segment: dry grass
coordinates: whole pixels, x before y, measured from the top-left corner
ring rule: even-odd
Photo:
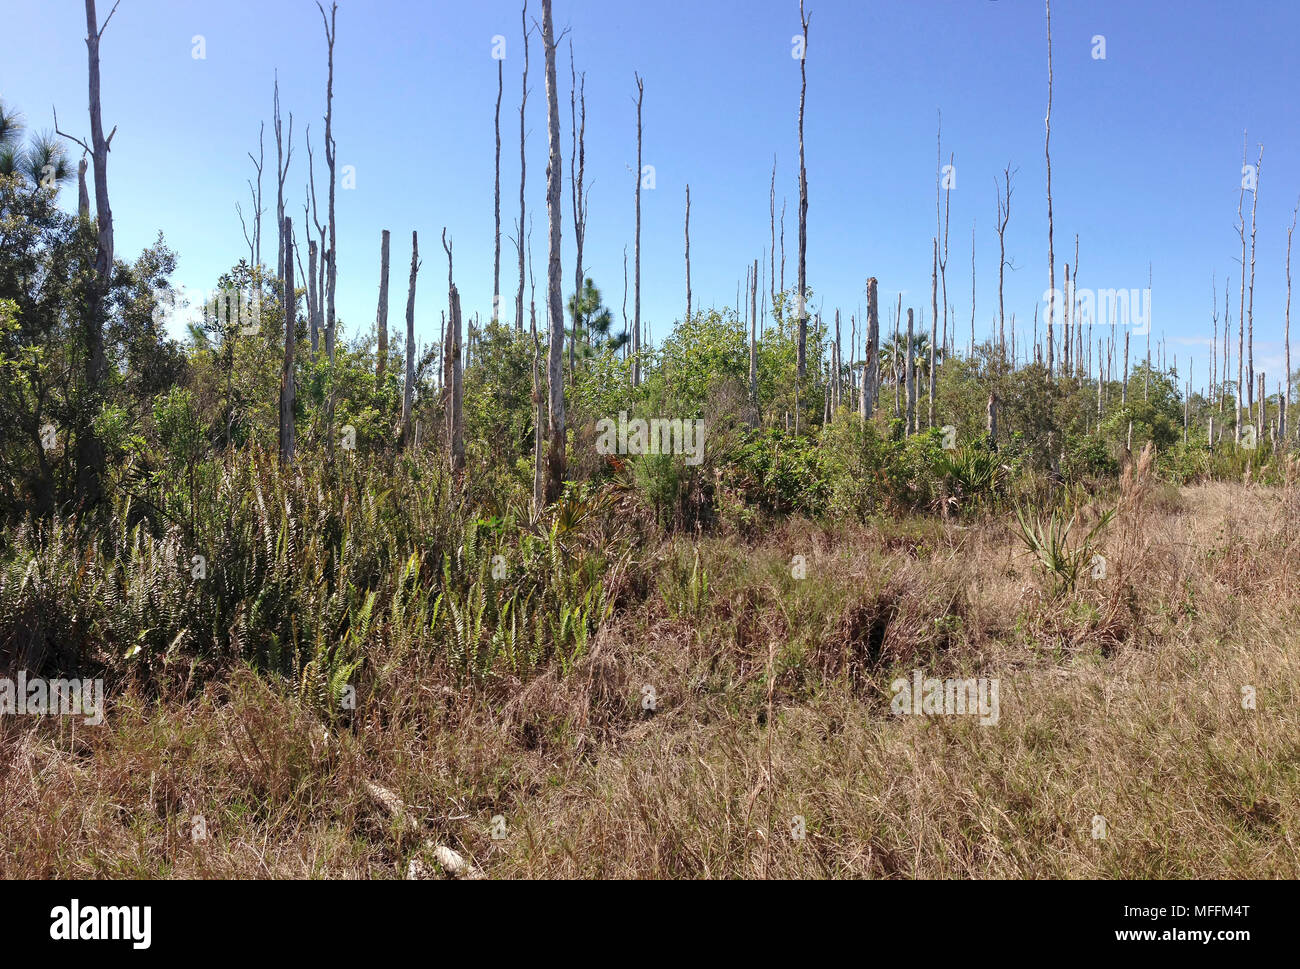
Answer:
[[[1102,538],[1110,573],[1065,598],[1048,597],[1006,519],[966,526],[923,519],[835,529],[789,522],[751,544],[715,537],[698,545],[708,591],[690,585],[697,547],[681,539],[660,549],[656,591],[609,622],[571,673],[498,684],[482,693],[455,692],[439,668],[417,657],[404,658],[397,693],[381,702],[364,696],[350,727],[331,731],[267,680],[246,672],[184,703],[129,688],[111,699],[107,726],[0,719],[0,877],[404,877],[411,867],[440,871],[433,846],[450,846],[491,877],[1297,878],[1300,874],[1300,562],[1294,490],[1211,484],[1173,492],[1150,479],[1141,461],[1124,483],[1119,515]],[[893,717],[889,682],[919,667],[936,676],[998,677],[1001,722],[982,728],[975,717]],[[373,797],[374,784],[398,795],[414,827]],[[208,840],[191,840],[191,817],[204,818]],[[1092,838],[1094,815],[1106,818],[1108,837]],[[805,556],[806,579],[791,576],[793,556]],[[1254,687],[1257,709],[1242,709],[1242,688]],[[793,816],[805,819],[806,839],[791,838]],[[495,815],[505,817],[506,838],[490,837]],[[643,686],[654,687],[655,710],[642,709]]]

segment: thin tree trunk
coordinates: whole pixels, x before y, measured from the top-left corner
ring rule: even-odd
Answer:
[[[307,308],[309,324],[311,353],[314,358],[318,352],[319,346],[318,320],[317,316],[319,308],[319,295],[316,283],[318,251],[316,242],[310,239],[310,230],[304,220],[304,227],[309,236],[308,251],[308,277],[305,281],[307,297]],[[387,237],[387,232],[385,232],[385,245]]]
[[[386,229],[381,232],[381,276],[377,314],[377,379],[382,381],[386,370],[388,350],[388,315],[390,259],[390,231]]]
[[[571,181],[576,254],[575,273],[575,293],[573,327],[569,347],[570,380],[576,381],[576,367],[575,354],[584,322],[581,311],[584,288],[583,249],[585,236],[586,208],[584,192],[585,168],[585,72],[581,77],[581,88],[574,64],[572,40],[570,42],[571,80],[571,117],[573,152],[571,156]],[[575,101],[580,98],[581,111],[579,115]]]
[[[916,388],[916,381],[914,351],[914,314],[913,309],[909,308],[907,314],[907,334],[905,368],[905,375],[907,402],[906,418],[907,434],[911,435],[915,432]]]
[[[878,302],[878,281],[874,276],[867,280],[867,312],[866,363],[862,399],[860,403],[860,412],[864,420],[872,417],[880,381],[880,364]]]
[[[684,320],[690,322],[692,311],[691,274],[690,261],[690,187],[688,182],[686,186],[685,233],[685,257],[686,279],[686,314]]]
[[[1289,430],[1290,400],[1292,388],[1292,374],[1290,344],[1290,318],[1292,287],[1291,260],[1293,235],[1296,227],[1297,217],[1300,213],[1300,200],[1293,212],[1293,220],[1288,230],[1286,266],[1287,292],[1285,315],[1284,346],[1284,356],[1285,376],[1281,401],[1281,435],[1283,446],[1287,446]]]
[[[1252,220],[1250,242],[1250,281],[1248,289],[1247,320],[1247,367],[1248,379],[1253,381],[1254,375],[1253,344],[1253,295],[1255,279],[1256,241],[1256,219],[1258,192],[1258,182],[1262,164],[1263,148],[1261,144],[1255,172],[1255,188],[1252,192]],[[1260,423],[1261,431],[1263,424],[1262,414],[1264,406],[1264,395],[1261,390],[1260,399],[1261,414]]]
[[[566,461],[565,405],[563,382],[564,312],[561,284],[561,246],[563,213],[561,207],[562,164],[556,72],[556,55],[553,31],[551,0],[542,0],[548,121],[549,160],[547,190],[549,229],[548,294],[550,333],[548,376],[549,387],[548,446],[544,497],[548,506],[558,500],[562,492]],[[639,235],[638,231],[638,319],[639,323]]]
[[[641,379],[641,320],[640,316],[641,302],[641,195],[643,162],[642,153],[642,136],[643,132],[642,119],[644,84],[639,74],[633,74],[638,91],[637,102],[637,160],[635,198],[634,275],[634,308],[632,338],[632,384],[634,389],[639,387]]]
[[[281,227],[281,236],[284,245],[285,293],[284,304],[285,326],[283,362],[279,407],[279,456],[282,467],[293,463],[295,450],[295,425],[294,420],[295,398],[295,372],[294,363],[296,316],[296,296],[294,278],[292,221],[290,217],[285,217]]]
[[[503,75],[504,59],[498,59],[498,97],[496,102],[494,126],[495,134],[494,222],[494,261],[492,319],[493,323],[498,323],[500,314],[501,235],[501,149],[502,145],[500,120],[503,95]]]
[[[798,333],[797,356],[797,380],[802,381],[806,371],[806,347],[807,325],[806,289],[807,222],[808,199],[804,136],[804,126],[806,99],[806,65],[809,19],[804,10],[804,1],[800,0],[800,14],[803,38],[802,55],[800,59],[801,87],[799,127],[800,183],[798,289]]]
[[[521,15],[524,39],[524,66],[522,78],[522,94],[520,108],[520,158],[521,166],[519,200],[520,214],[517,229],[518,255],[518,286],[516,299],[515,332],[522,332],[523,310],[523,298],[525,282],[525,254],[524,250],[526,169],[526,132],[525,125],[528,91],[529,55],[529,39],[530,29],[527,23],[527,0],[524,0]]]
[[[932,429],[935,425],[935,402],[937,367],[938,309],[937,299],[938,295],[938,238],[933,240],[932,285],[932,302],[931,333],[929,351],[928,384],[928,426]]]
[[[411,441],[411,421],[415,372],[415,352],[414,321],[417,278],[420,267],[418,244],[418,232],[412,231],[412,252],[406,310],[406,327],[405,368],[402,413],[399,440],[399,446],[404,447]]]
[[[1053,229],[1054,229],[1051,184],[1050,139],[1050,126],[1053,91],[1053,80],[1051,30],[1051,9],[1050,0],[1046,0],[1048,63],[1048,103],[1045,124],[1046,134],[1045,143],[1048,219],[1049,292],[1050,296],[1047,323],[1047,375],[1050,381],[1053,375],[1055,354],[1054,341],[1055,306],[1055,274]]]

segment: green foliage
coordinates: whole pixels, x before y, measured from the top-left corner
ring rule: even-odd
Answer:
[[[1053,596],[1072,593],[1091,564],[1096,553],[1096,538],[1109,525],[1115,514],[1113,509],[1105,513],[1081,542],[1072,546],[1068,539],[1077,521],[1077,514],[1066,518],[1064,510],[1054,510],[1047,516],[1032,514],[1017,508],[1019,536],[1047,581],[1049,594]]]

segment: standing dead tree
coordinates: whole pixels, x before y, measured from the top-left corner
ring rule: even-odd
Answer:
[[[530,30],[527,20],[527,0],[524,0],[521,15],[524,45],[524,65],[522,77],[522,93],[519,111],[520,119],[520,163],[519,219],[516,226],[516,244],[518,252],[518,285],[516,299],[515,330],[522,333],[523,311],[523,298],[525,283],[525,247],[524,232],[526,209],[525,195],[526,185],[526,108],[528,93],[529,53],[529,38]]]
[[[333,84],[334,80],[334,51],[336,36],[337,3],[332,3],[328,18],[322,4],[317,0],[324,25],[328,51],[327,105],[325,117],[325,130],[324,143],[326,162],[330,174],[327,213],[329,236],[329,255],[325,291],[325,332],[326,352],[331,364],[334,359],[336,317],[335,302],[337,282],[336,163],[336,142],[333,136],[332,121]],[[332,420],[332,403],[329,413]]]
[[[499,320],[500,300],[501,240],[501,149],[502,145],[500,121],[503,96],[503,76],[504,58],[498,58],[498,93],[495,112],[495,169],[494,192],[494,259],[492,320],[495,324]]]
[[[558,500],[562,491],[566,462],[565,405],[563,381],[564,315],[561,276],[561,246],[563,213],[561,208],[562,162],[556,70],[556,42],[554,36],[551,0],[542,0],[543,13],[542,32],[545,55],[545,81],[548,109],[549,163],[547,177],[547,201],[549,226],[548,295],[550,343],[548,357],[549,400],[548,429],[549,446],[547,454],[544,499],[548,506]],[[638,287],[639,283],[639,242],[638,238]],[[638,288],[638,322],[639,318],[639,292]]]
[[[1011,179],[1019,170],[1012,171],[1009,163],[1003,171],[1003,183],[997,197],[997,208],[998,216],[996,226],[999,242],[1000,255],[998,289],[999,325],[999,342],[1002,354],[1006,352],[1005,309],[1004,296],[1005,269],[1010,268],[1014,271],[1014,265],[1008,263],[1005,253],[1005,235],[1009,222],[1013,191]]]
[[[388,350],[388,317],[390,254],[390,231],[386,229],[381,232],[381,275],[377,314],[377,350],[376,379],[382,381],[386,370]]]
[[[463,433],[463,389],[462,344],[463,327],[460,297],[454,281],[453,266],[453,245],[447,236],[445,226],[442,233],[442,243],[448,259],[448,304],[447,331],[443,349],[444,359],[444,380],[443,397],[451,473],[458,479],[463,471],[465,457]]]
[[[865,351],[866,355],[859,401],[859,413],[863,422],[872,417],[876,397],[878,390],[880,374],[879,348],[878,281],[874,276],[867,280],[867,327]]]
[[[937,297],[938,287],[938,240],[936,237],[933,241],[931,327],[928,368],[928,426],[933,428],[935,423],[935,404],[937,361],[938,313]]]
[[[806,279],[807,225],[808,200],[804,132],[806,97],[806,66],[809,18],[805,13],[804,0],[800,0],[800,15],[802,30],[802,44],[800,51],[801,90],[799,116],[800,194],[799,221],[798,304],[797,380],[802,381],[806,371],[806,340],[807,334]]]
[[[1262,162],[1263,148],[1260,144],[1258,159],[1254,174],[1254,188],[1252,192],[1252,219],[1250,239],[1250,280],[1248,290],[1247,319],[1247,368],[1248,382],[1253,386],[1254,377],[1253,340],[1253,295],[1255,279],[1257,214],[1258,183]],[[1262,415],[1265,403],[1262,393],[1260,399],[1261,418],[1259,423],[1262,429]],[[1253,408],[1254,404],[1253,397],[1249,404]]]
[[[1247,156],[1248,132],[1243,132],[1242,176],[1239,196],[1238,219],[1237,227],[1241,244],[1241,265],[1238,348],[1237,356],[1238,370],[1236,392],[1236,423],[1234,437],[1236,443],[1240,444],[1241,439],[1243,391],[1253,394],[1244,387],[1245,334],[1246,264],[1246,241],[1243,209],[1245,192],[1249,178],[1249,169],[1247,165]]]
[[[637,89],[637,163],[635,177],[634,293],[634,303],[632,337],[632,385],[634,389],[640,385],[641,373],[641,319],[640,314],[641,298],[641,200],[643,157],[642,153],[644,81],[639,74],[633,73]]]
[[[582,318],[584,283],[583,253],[587,215],[587,198],[584,192],[585,170],[585,73],[577,76],[574,64],[572,39],[570,40],[571,84],[571,189],[576,252],[575,271],[575,292],[573,308],[573,328],[569,345],[569,364],[571,380],[576,381],[576,369],[575,354],[583,322]]]
[[[407,447],[412,441],[411,426],[415,376],[415,349],[414,326],[416,291],[418,273],[421,266],[418,245],[418,232],[412,231],[412,252],[406,309],[406,331],[405,362],[402,413],[398,437],[399,447]]]
[[[906,389],[906,431],[908,435],[914,434],[916,427],[916,378],[914,344],[914,310],[909,307],[907,314],[906,358],[904,362]]]
[[[949,164],[945,170],[942,166],[941,128],[941,114],[940,112],[937,154],[940,167],[939,178],[936,188],[936,204],[937,234],[941,242],[938,264],[943,301],[942,342],[941,347],[943,352],[947,354],[949,337],[948,326],[948,303],[946,283],[946,268],[949,256],[950,196],[955,178],[955,154],[950,154]],[[943,189],[943,217],[939,218],[939,188]]]
[[[246,239],[249,243],[253,267],[261,264],[261,238],[262,220],[264,212],[262,201],[262,185],[265,156],[264,145],[264,122],[262,122],[259,133],[259,156],[255,159],[249,151],[248,156],[253,163],[257,177],[255,187],[251,178],[248,182],[253,209],[253,229],[250,239],[246,231]]]
[[[289,466],[294,459],[295,447],[295,427],[294,420],[295,398],[295,366],[294,361],[297,302],[294,277],[292,219],[286,216],[281,225],[280,236],[284,244],[284,282],[285,292],[284,307],[285,327],[283,361],[279,401],[279,458],[282,466]]]
[[[96,202],[97,231],[94,279],[87,291],[87,312],[83,323],[86,349],[84,361],[86,389],[92,399],[97,398],[107,369],[104,347],[104,305],[109,289],[114,261],[114,226],[107,185],[107,161],[116,127],[105,137],[103,129],[101,102],[100,45],[103,35],[117,8],[117,2],[101,26],[98,22],[95,0],[84,0],[87,32],[89,110],[92,142],[70,136],[59,130],[56,112],[54,118],[56,134],[80,145],[93,161]],[[79,429],[75,453],[77,472],[77,496],[85,506],[96,504],[101,496],[105,458],[104,447],[91,426]]]
[[[1046,0],[1048,66],[1048,100],[1045,124],[1046,133],[1045,142],[1048,221],[1049,292],[1049,304],[1047,308],[1047,344],[1046,351],[1047,375],[1049,380],[1053,377],[1055,356],[1054,335],[1056,294],[1053,232],[1054,228],[1051,183],[1050,137],[1051,131],[1050,126],[1053,95],[1053,79],[1051,29],[1051,11],[1050,0]]]
[[[683,320],[689,322],[692,314],[692,303],[690,257],[690,187],[688,182],[686,186],[685,230],[685,258],[686,280],[686,314]]]
[[[1294,209],[1292,222],[1288,229],[1287,240],[1286,272],[1287,292],[1285,313],[1284,352],[1285,379],[1280,404],[1280,438],[1286,448],[1289,432],[1290,400],[1292,392],[1292,374],[1290,344],[1290,319],[1292,288],[1291,259],[1293,237],[1300,211],[1300,199]]]
[[[276,139],[277,155],[277,223],[279,235],[279,243],[277,259],[277,279],[283,280],[285,276],[286,242],[283,236],[285,221],[284,187],[291,164],[292,154],[293,116],[290,111],[287,147],[284,139],[279,97],[277,72],[275,80],[273,125]]]

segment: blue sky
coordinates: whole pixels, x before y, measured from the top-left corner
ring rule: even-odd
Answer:
[[[1198,385],[1207,373],[1212,273],[1232,279],[1235,318],[1240,250],[1235,224],[1244,129],[1249,129],[1251,162],[1262,142],[1255,304],[1256,358],[1274,390],[1281,358],[1286,232],[1300,189],[1300,122],[1292,45],[1300,29],[1300,5],[1288,0],[1240,4],[1207,0],[1058,0],[1054,5],[1053,185],[1058,279],[1079,235],[1084,287],[1143,288],[1152,263],[1154,334],[1166,333],[1181,365],[1195,353]],[[947,288],[960,335],[970,333],[971,222],[976,222],[977,334],[988,333],[996,307],[995,175],[1008,163],[1018,169],[1008,238],[1007,301],[1024,334],[1047,282],[1043,133],[1046,87],[1044,4],[1038,0],[811,0],[806,136],[810,198],[808,273],[823,315],[858,313],[868,275],[880,279],[882,302],[929,308],[931,238],[935,234],[936,120],[942,110],[944,155],[956,154]],[[620,319],[623,251],[633,237],[634,69],[646,79],[644,161],[656,167],[657,187],[643,196],[643,318],[659,338],[684,311],[683,214],[685,184],[692,185],[692,286],[696,306],[731,305],[746,267],[769,247],[768,196],[773,156],[777,158],[777,209],[786,197],[786,284],[793,286],[796,260],[798,61],[790,57],[798,0],[660,0],[656,4],[555,0],[556,31],[570,28],[579,71],[587,72],[587,161],[590,213],[584,263]],[[365,332],[374,322],[381,230],[393,230],[393,319],[402,316],[411,229],[420,231],[423,259],[416,333],[434,339],[446,297],[442,227],[455,241],[457,283],[467,310],[490,316],[496,33],[508,37],[502,122],[503,235],[511,232],[518,196],[518,108],[522,62],[519,5],[488,0],[341,0],[336,54],[335,127],[340,165],[356,166],[357,187],[339,194],[339,313],[349,333]],[[268,121],[264,260],[274,261],[274,144],[269,135],[273,71],[279,70],[284,113],[294,112],[294,158],[286,189],[300,239],[306,174],[305,126],[311,122],[323,205],[324,38],[312,0],[123,0],[103,43],[104,121],[118,127],[109,172],[119,257],[131,257],[162,231],[180,257],[177,281],[201,290],[247,252],[233,205],[244,202],[260,121]],[[0,46],[0,95],[36,128],[51,127],[53,105],[65,130],[87,131],[84,14],[79,0],[7,0]],[[533,38],[528,111],[529,203],[536,268],[545,267],[545,88],[540,40]],[[564,280],[570,288],[574,253],[568,198],[568,40],[559,63],[565,177]],[[515,291],[514,249],[503,240],[502,292]],[[1106,36],[1106,60],[1091,56],[1096,34]],[[203,35],[207,59],[192,58],[194,35]]]

